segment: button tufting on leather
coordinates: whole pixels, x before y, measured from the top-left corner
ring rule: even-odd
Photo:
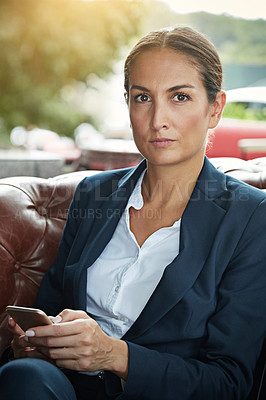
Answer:
[[[37,208],[38,213],[42,216],[46,216],[47,214],[47,209],[45,207],[41,206]]]
[[[14,269],[18,271],[18,269],[19,271],[21,267],[21,263],[17,261],[14,266]]]

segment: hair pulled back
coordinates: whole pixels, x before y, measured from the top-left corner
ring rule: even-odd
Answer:
[[[184,27],[180,26],[172,29],[164,29],[152,32],[143,37],[133,48],[126,59],[124,69],[124,85],[127,95],[129,94],[129,89],[130,71],[137,57],[145,51],[162,48],[167,48],[183,54],[187,55],[191,62],[198,70],[207,93],[208,99],[210,103],[214,102],[217,94],[222,89],[222,84],[223,74],[221,62],[218,54],[214,46],[204,35],[189,27]]]

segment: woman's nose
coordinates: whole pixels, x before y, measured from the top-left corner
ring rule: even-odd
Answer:
[[[153,108],[153,112],[152,116],[151,125],[152,129],[158,131],[164,129],[162,130],[166,130],[169,128],[169,124],[167,114],[165,107],[161,104],[155,104]]]

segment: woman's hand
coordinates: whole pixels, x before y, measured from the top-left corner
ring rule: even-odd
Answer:
[[[9,330],[13,335],[13,339],[11,343],[12,351],[13,349],[14,357],[15,359],[22,358],[39,358],[44,359],[48,361],[51,361],[43,354],[39,352],[36,348],[28,344],[27,338],[25,341],[25,333],[19,326],[15,321],[13,318],[9,318],[8,324],[8,328]]]
[[[61,322],[50,325],[37,327],[27,331],[26,336],[28,343],[35,347],[47,357],[53,360],[58,367],[63,367],[80,371],[86,371],[109,370],[115,373],[126,381],[128,370],[128,348],[126,342],[110,337],[103,332],[95,320],[91,318],[83,311],[76,311],[65,309],[54,319],[58,322],[61,318]]]

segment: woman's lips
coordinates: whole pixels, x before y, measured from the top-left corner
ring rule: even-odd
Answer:
[[[175,140],[167,138],[157,138],[150,140],[150,144],[151,143],[155,146],[161,148],[166,147],[170,145],[174,142],[175,142]]]

